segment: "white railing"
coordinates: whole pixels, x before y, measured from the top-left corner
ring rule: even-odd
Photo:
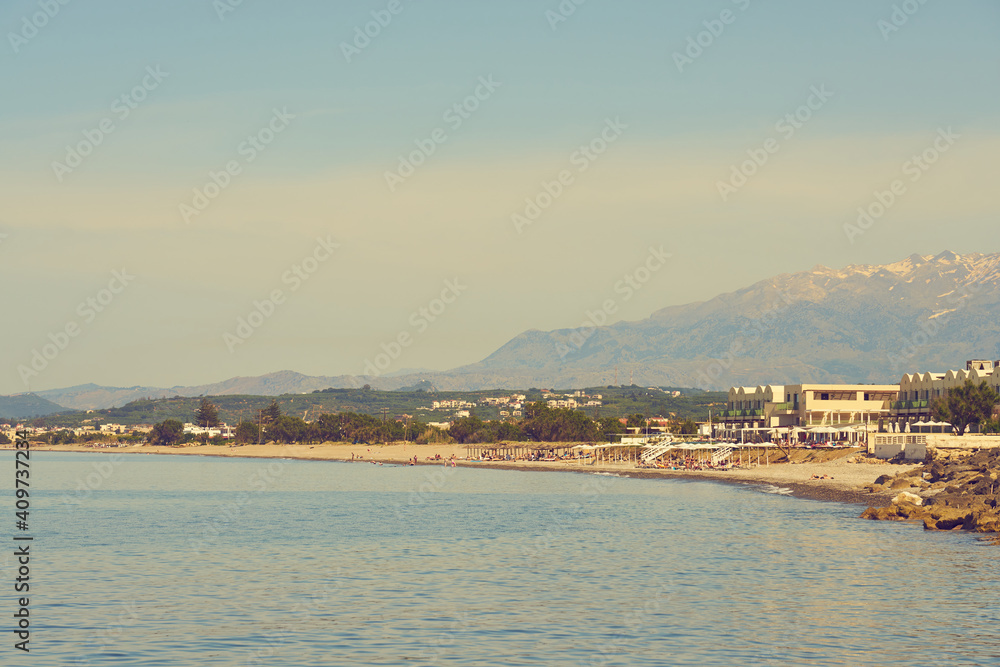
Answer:
[[[642,451],[641,455],[641,459],[645,464],[656,459],[671,449],[675,447],[672,436],[668,435],[663,435],[649,439]]]
[[[643,449],[641,457],[643,462],[646,463],[656,459],[674,447],[673,443],[659,443],[654,445],[648,446]]]
[[[724,447],[714,451],[712,454],[712,462],[713,466],[719,465],[721,463],[728,460],[733,452],[733,447]]]

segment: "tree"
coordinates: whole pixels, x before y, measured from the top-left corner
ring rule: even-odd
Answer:
[[[262,417],[262,421],[265,426],[273,423],[282,416],[281,410],[275,399],[272,401],[269,406],[263,410]]]
[[[324,413],[314,422],[310,426],[309,438],[319,442],[323,442],[330,441],[335,442],[341,440],[341,420],[337,415]]]
[[[168,446],[180,442],[183,434],[183,424],[176,420],[166,420],[155,425],[150,434],[150,444],[155,445]]]
[[[696,422],[689,418],[684,420],[680,423],[679,434],[684,435],[692,435],[696,434],[698,430],[698,426]]]
[[[632,427],[645,428],[646,424],[646,419],[644,415],[640,414],[632,414],[627,417],[627,422],[626,426],[632,428]]]
[[[238,424],[235,433],[235,439],[238,444],[245,444],[256,443],[258,440],[259,432],[258,425],[252,422],[244,421]]]
[[[967,379],[963,385],[951,389],[948,393],[943,408],[940,401],[934,404],[935,417],[944,415],[944,407],[947,411],[947,420],[953,425],[956,436],[964,433],[969,425],[978,425],[990,419],[994,408],[1000,399],[998,392],[983,380],[978,386],[971,379]]]
[[[932,418],[936,421],[946,422],[950,422],[951,417],[948,405],[947,399],[943,397],[939,397],[931,400],[929,406]]]
[[[12,444],[11,443],[11,441],[9,437],[7,437],[5,433],[0,432],[0,445]]]
[[[597,424],[582,412],[566,408],[552,409],[543,403],[534,403],[526,406],[526,412],[528,416],[520,425],[524,433],[528,438],[540,442],[596,441],[599,433]]]
[[[266,432],[268,438],[280,443],[288,443],[301,442],[307,436],[308,426],[301,418],[292,416],[280,416],[271,424],[267,428]]]
[[[202,427],[214,427],[219,425],[219,416],[217,407],[206,398],[202,398],[198,409],[195,416],[197,424]]]
[[[613,440],[615,435],[626,433],[625,425],[616,417],[606,417],[598,420],[598,426],[603,438],[609,441]]]

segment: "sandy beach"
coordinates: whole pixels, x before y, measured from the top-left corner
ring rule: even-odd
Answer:
[[[465,445],[396,443],[381,445],[337,443],[283,445],[271,443],[260,445],[229,446],[197,445],[170,447],[140,446],[118,447],[93,447],[80,444],[34,447],[43,451],[237,457],[343,461],[365,463],[403,464],[417,456],[418,465],[443,465],[454,457],[457,466],[520,470],[562,471],[588,473],[602,472],[637,478],[677,478],[736,483],[773,485],[796,497],[863,504],[874,504],[887,499],[863,489],[881,475],[901,472],[915,466],[871,462],[858,456],[859,450],[793,450],[791,463],[756,464],[724,470],[674,470],[636,467],[633,463],[601,463],[569,461],[466,461],[467,451]]]

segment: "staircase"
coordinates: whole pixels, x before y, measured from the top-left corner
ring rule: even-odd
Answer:
[[[725,447],[715,450],[712,454],[712,463],[714,467],[728,460],[733,452],[733,447]]]
[[[672,438],[668,438],[662,439],[658,439],[647,444],[642,451],[641,456],[642,463],[648,463],[656,459],[674,447]]]

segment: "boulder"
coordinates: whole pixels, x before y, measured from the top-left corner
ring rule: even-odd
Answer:
[[[889,489],[893,490],[910,488],[913,484],[913,479],[906,477],[899,477],[894,479],[889,486]]]
[[[925,530],[951,530],[955,528],[964,526],[970,515],[970,510],[957,507],[949,507],[938,507],[928,512],[928,516],[924,516],[924,526]]]
[[[904,491],[893,498],[892,503],[897,505],[903,502],[907,502],[914,505],[919,506],[923,504],[923,499],[915,494]]]
[[[878,520],[901,521],[907,518],[899,513],[899,506],[895,504],[887,507],[870,507],[862,513],[861,518],[872,520]]]
[[[989,533],[1000,532],[1000,511],[994,508],[983,508],[973,510],[962,526],[967,530],[982,533]]]

